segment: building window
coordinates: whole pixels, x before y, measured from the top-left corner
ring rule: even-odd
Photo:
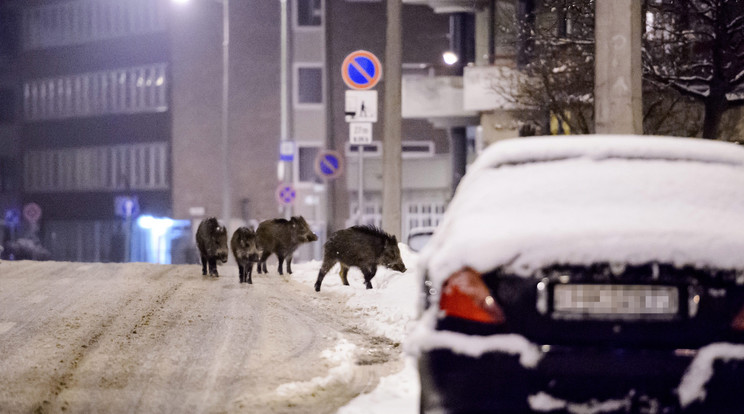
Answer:
[[[401,152],[402,158],[423,158],[432,157],[434,154],[434,143],[431,141],[402,141]]]
[[[446,205],[444,200],[429,200],[425,201],[421,200],[405,203],[403,213],[403,240],[406,240],[411,231],[418,228],[433,228],[438,226],[442,219]]]
[[[401,145],[401,154],[402,158],[426,158],[434,156],[434,143],[431,141],[403,141]],[[382,155],[381,141],[374,141],[368,144],[362,144],[365,157],[377,157]],[[345,152],[347,157],[353,157],[358,155],[360,145],[347,142],[346,145]]]
[[[29,151],[24,157],[24,188],[28,193],[41,192],[89,191],[156,190],[165,190],[169,188],[167,173],[168,169],[168,145],[162,142],[141,144],[40,150]]]
[[[165,63],[146,66],[118,69],[51,78],[32,80],[25,83],[23,92],[24,118],[29,121],[114,114],[153,112],[162,112],[167,110],[167,83]]]
[[[297,67],[297,103],[301,105],[304,104],[320,104],[323,102],[322,91],[322,68],[318,67]]]
[[[15,94],[13,90],[8,88],[9,89],[0,89],[0,124],[6,123],[10,123],[15,121],[15,116],[16,112],[15,105]]]
[[[382,155],[381,148],[381,141],[373,141],[372,143],[366,144],[361,144],[363,148],[363,152],[365,157],[378,157]],[[346,142],[346,146],[345,151],[347,157],[351,157],[358,156],[360,144],[351,144],[350,142]]]
[[[299,27],[316,26],[321,26],[322,9],[321,0],[296,0],[297,8],[297,23]]]
[[[301,184],[312,183],[322,183],[322,181],[317,175],[315,169],[315,160],[321,149],[321,144],[298,144],[297,149],[297,155],[298,161],[296,164],[296,181]]]
[[[0,193],[4,193],[19,190],[18,169],[17,163],[15,159],[8,157],[0,157]]]

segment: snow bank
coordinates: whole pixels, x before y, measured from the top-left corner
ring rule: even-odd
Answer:
[[[404,369],[398,373],[380,379],[380,383],[372,392],[358,396],[347,405],[338,410],[337,414],[396,414],[415,413],[419,412],[419,405],[420,387],[417,369],[415,361],[409,357],[406,361]]]
[[[283,384],[277,388],[276,393],[280,396],[284,397],[291,396],[312,396],[317,390],[331,387],[335,384],[340,383],[347,383],[351,381],[354,375],[355,367],[353,360],[353,354],[356,346],[342,339],[336,346],[335,349],[330,349],[323,352],[322,356],[337,365],[330,369],[327,376],[321,377],[316,377],[308,381],[287,383]]]
[[[339,266],[334,266],[325,277],[320,294],[332,292],[346,298],[346,305],[355,312],[366,315],[364,330],[400,343],[404,342],[410,324],[416,316],[418,295],[421,290],[419,281],[415,276],[414,271],[417,266],[418,254],[410,250],[407,245],[400,243],[399,247],[407,272],[401,273],[379,266],[375,276],[372,280],[373,289],[367,290],[364,285],[363,276],[357,268],[353,267],[349,270],[348,277],[350,286],[344,286],[338,276]],[[413,413],[418,412],[420,387],[416,365],[412,357],[406,356],[404,370],[390,376],[381,378],[378,386],[369,393],[360,395],[338,411],[342,414],[372,414]],[[336,366],[329,371],[327,376],[314,378],[310,381],[285,384],[277,388],[277,393],[283,395],[304,395],[311,394],[313,390],[331,385],[336,381],[349,381],[353,375],[353,363],[354,345],[347,342],[342,342],[333,350],[328,350],[323,354]],[[321,264],[318,260],[293,265],[293,279],[312,288],[315,282]]]

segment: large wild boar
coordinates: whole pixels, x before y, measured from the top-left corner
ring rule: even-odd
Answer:
[[[286,268],[288,273],[292,274],[291,266],[292,256],[295,250],[303,243],[318,241],[317,237],[311,230],[305,219],[301,216],[295,216],[288,220],[280,218],[263,221],[259,225],[256,232],[259,246],[260,245],[263,250],[258,268],[258,273],[268,273],[266,263],[267,258],[273,253],[278,257],[278,273],[283,276],[282,264],[286,258]]]
[[[215,217],[210,217],[201,221],[198,227],[196,235],[196,241],[202,264],[202,274],[207,276],[207,267],[209,267],[209,275],[215,276],[219,276],[217,269],[217,261],[218,259],[223,263],[227,262],[228,257],[227,234],[227,229],[219,223]]]
[[[349,228],[337,231],[331,236],[324,246],[324,252],[323,261],[314,287],[316,291],[320,291],[322,281],[326,274],[336,263],[340,263],[340,270],[339,274],[344,285],[349,285],[347,277],[348,271],[351,266],[357,267],[362,271],[367,290],[372,288],[371,279],[375,276],[378,264],[400,272],[405,272],[406,268],[401,258],[396,237],[389,234],[373,226],[354,226]]]
[[[253,263],[258,263],[261,252],[256,239],[256,234],[252,227],[239,227],[233,234],[231,239],[230,248],[239,267],[239,279],[240,283],[245,283],[252,284],[252,273]]]

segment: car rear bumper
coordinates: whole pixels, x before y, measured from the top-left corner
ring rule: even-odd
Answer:
[[[433,349],[422,353],[419,359],[419,368],[422,388],[421,411],[441,413],[472,413],[487,412],[510,413],[541,412],[652,412],[665,413],[688,412],[713,413],[744,413],[744,362],[740,359],[726,359],[712,360],[713,376],[686,386],[687,400],[681,398],[678,390],[698,352],[694,350],[638,350],[599,348],[542,346],[540,352],[540,359],[535,367],[524,367],[519,356],[497,351],[487,352],[477,357],[459,354],[447,349]],[[689,395],[702,396],[689,402]],[[683,410],[681,400],[685,400]]]

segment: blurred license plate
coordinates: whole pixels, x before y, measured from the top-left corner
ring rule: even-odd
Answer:
[[[554,286],[553,309],[553,317],[574,318],[611,318],[628,319],[661,318],[670,317],[676,315],[679,309],[679,295],[676,287],[670,286],[646,285],[579,284],[559,284]]]

